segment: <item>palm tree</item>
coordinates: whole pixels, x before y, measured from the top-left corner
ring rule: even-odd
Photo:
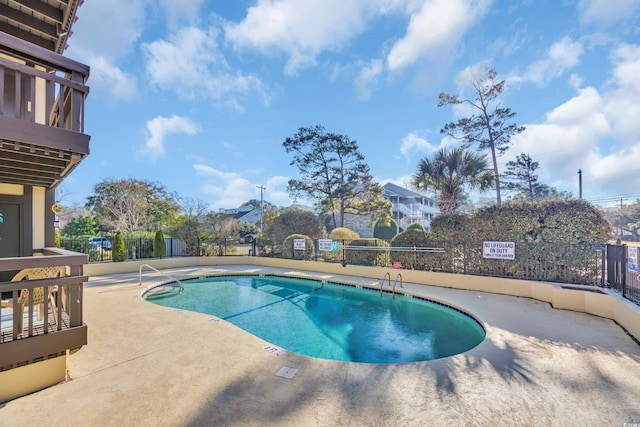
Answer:
[[[467,150],[461,147],[448,151],[441,149],[432,159],[424,158],[419,162],[417,171],[412,177],[412,184],[415,189],[420,190],[434,189],[439,193],[438,202],[438,208],[442,214],[456,213],[460,205],[460,197],[466,187],[483,191],[493,188],[495,182],[492,171],[488,169],[487,161],[485,156]]]

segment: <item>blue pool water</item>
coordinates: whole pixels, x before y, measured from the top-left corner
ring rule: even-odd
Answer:
[[[152,289],[144,295],[145,299],[159,305],[208,314],[221,318],[283,349],[317,358],[369,363],[401,363],[436,359],[464,352],[478,345],[485,338],[485,331],[475,319],[450,307],[425,300],[402,295],[385,293],[381,296],[379,291],[311,280],[272,276],[218,276],[181,281],[185,289],[178,293],[180,286],[175,283]]]

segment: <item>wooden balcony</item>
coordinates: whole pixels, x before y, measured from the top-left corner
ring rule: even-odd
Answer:
[[[0,182],[53,188],[84,158],[89,154],[89,135],[84,134],[84,103],[90,89],[85,84],[89,76],[89,67],[58,54],[0,31]]]
[[[11,299],[12,307],[0,306],[0,372],[66,354],[67,350],[77,350],[87,343],[87,327],[83,320],[83,285],[88,279],[83,274],[83,265],[89,261],[87,255],[53,248],[43,250],[43,256],[8,258],[0,258],[0,273],[12,275],[20,270],[64,266],[65,276],[33,280],[9,281],[0,282],[0,292],[3,300]],[[35,291],[42,291],[44,295],[44,304],[39,305],[32,302]],[[24,300],[24,309],[20,312],[18,301],[21,293],[25,289],[29,291],[29,297]],[[54,303],[48,303],[50,294]],[[23,319],[22,326],[18,316]],[[38,317],[38,309],[42,311]]]

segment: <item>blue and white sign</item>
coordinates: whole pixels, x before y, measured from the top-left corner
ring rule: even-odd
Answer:
[[[638,249],[639,248],[630,246],[627,248],[628,260],[628,271],[635,274],[638,274]]]
[[[485,241],[483,244],[483,258],[498,259],[515,260],[515,242],[506,242]]]
[[[294,243],[293,241],[294,246],[294,250],[305,250],[306,246],[306,242],[305,239],[294,239]]]
[[[319,239],[318,242],[318,249],[321,251],[332,251],[333,249],[333,240],[329,239]]]

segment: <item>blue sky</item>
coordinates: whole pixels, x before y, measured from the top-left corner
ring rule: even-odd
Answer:
[[[212,209],[236,207],[247,200],[260,197],[259,185],[266,186],[265,199],[281,207],[292,204],[285,185],[296,173],[281,143],[300,128],[318,125],[356,140],[377,181],[406,185],[420,159],[456,142],[442,138],[439,129],[465,112],[437,106],[439,93],[470,95],[464,78],[480,64],[495,68],[509,84],[502,101],[517,114],[515,121],[528,129],[513,139],[512,148],[499,160],[502,165],[524,151],[540,164],[540,181],[578,195],[578,168],[583,170],[583,197],[588,200],[640,198],[640,0],[244,0],[222,1],[185,0],[89,0],[80,9],[66,55],[91,66],[90,93],[86,103],[86,130],[91,136],[91,153],[62,184],[63,202],[84,202],[95,184],[107,178],[134,178],[156,181],[185,198],[197,198],[210,203]]]

